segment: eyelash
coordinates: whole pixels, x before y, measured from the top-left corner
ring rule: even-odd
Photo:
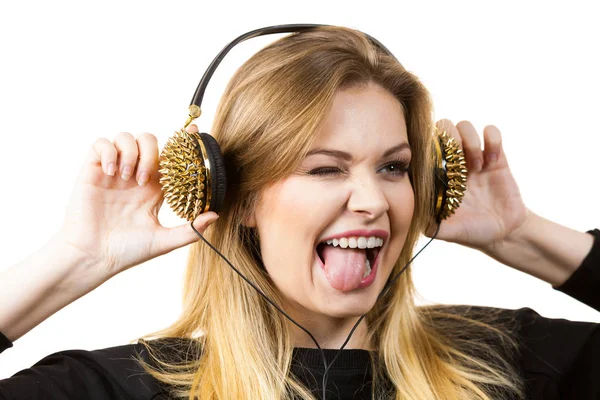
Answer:
[[[398,172],[390,172],[391,175],[398,176],[404,176],[404,174],[410,171],[410,164],[405,160],[399,159],[388,163],[380,169],[388,168],[393,166],[398,168]],[[309,171],[307,175],[313,175],[322,176],[341,173],[345,171],[338,167],[321,167]]]

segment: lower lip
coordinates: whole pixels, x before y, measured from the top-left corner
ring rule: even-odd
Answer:
[[[377,255],[373,261],[372,269],[370,274],[362,280],[358,287],[354,290],[365,288],[371,285],[375,279],[378,268],[379,261],[379,257],[382,251],[382,247],[380,247]],[[320,257],[315,248],[315,255],[323,271],[326,273],[324,264]]]

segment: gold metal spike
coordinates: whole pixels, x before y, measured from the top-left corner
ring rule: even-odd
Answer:
[[[464,153],[454,138],[449,135],[446,131],[439,132],[436,128],[436,133],[439,149],[435,152],[440,156],[440,149],[443,156],[437,159],[442,159],[446,162],[437,162],[436,168],[442,170],[445,175],[446,185],[447,189],[437,194],[436,207],[436,215],[439,211],[439,220],[445,219],[454,213],[459,206],[466,190],[466,185],[468,173]],[[444,198],[443,194],[447,195]]]
[[[179,217],[183,218],[190,222],[198,216],[202,209],[203,199],[206,195],[205,175],[206,171],[204,160],[197,144],[201,139],[197,133],[190,133],[182,129],[169,139],[162,151],[159,160],[159,171],[162,175],[159,181],[166,201]]]

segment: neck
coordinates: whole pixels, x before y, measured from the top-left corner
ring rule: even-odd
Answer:
[[[326,316],[319,316],[308,319],[294,319],[312,334],[319,344],[322,349],[338,349],[343,345],[359,317],[345,318],[333,318]],[[363,319],[352,335],[344,349],[362,349],[369,350],[371,349],[367,339],[367,328],[366,321]],[[295,347],[317,348],[313,340],[301,329],[290,322],[289,324],[292,329],[294,340]]]

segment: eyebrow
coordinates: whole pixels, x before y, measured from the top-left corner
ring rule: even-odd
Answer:
[[[346,161],[350,161],[353,159],[352,155],[348,153],[343,151],[323,148],[324,149],[318,149],[309,150],[306,156],[307,157],[314,155],[320,154],[333,157],[342,159]],[[385,151],[382,158],[388,157],[390,155],[403,150],[407,148],[410,152],[410,147],[407,142],[403,142]]]

